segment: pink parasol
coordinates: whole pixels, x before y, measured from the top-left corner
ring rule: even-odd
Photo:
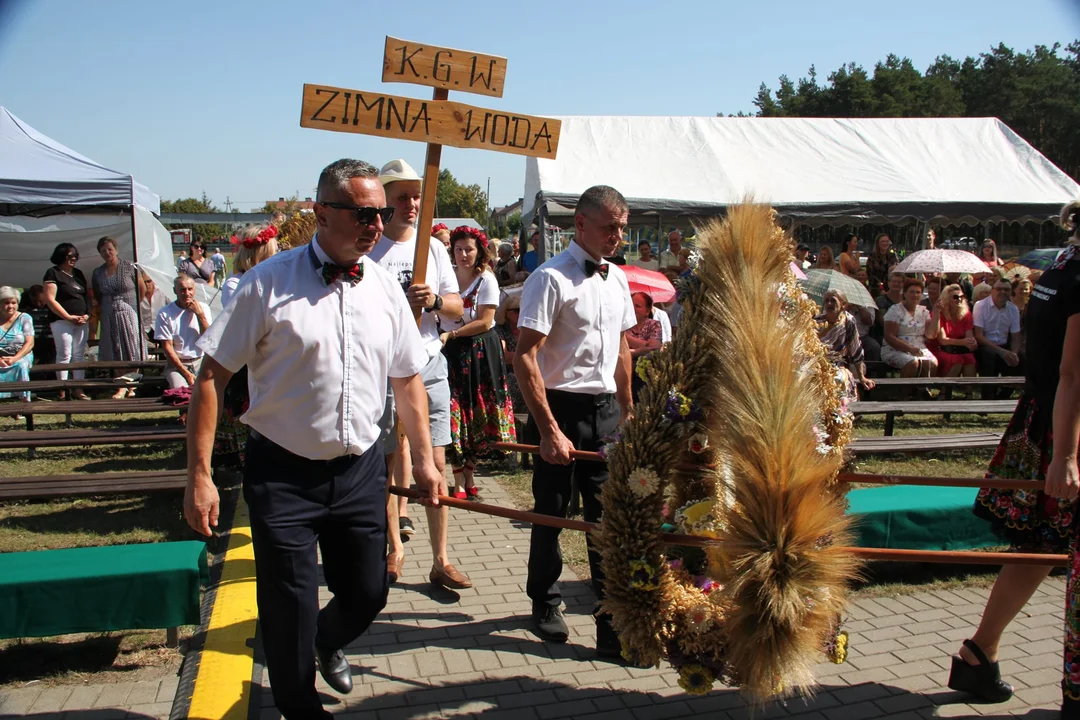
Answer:
[[[673,301],[676,296],[676,291],[673,285],[663,273],[644,269],[631,265],[621,267],[628,280],[630,293],[642,292],[650,296],[654,303],[664,303]]]
[[[798,280],[803,280],[807,279],[807,276],[797,263],[791,262],[789,266],[792,272]]]

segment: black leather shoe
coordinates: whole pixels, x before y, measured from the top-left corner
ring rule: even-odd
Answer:
[[[533,609],[532,620],[535,632],[542,639],[549,642],[562,643],[568,640],[568,628],[565,622],[560,608],[547,605]]]
[[[958,655],[953,657],[950,675],[947,685],[951,689],[969,693],[987,702],[994,703],[1005,702],[1013,696],[1013,687],[1001,680],[998,662],[991,663],[981,648],[970,639],[966,639],[963,643],[979,661],[980,665],[971,665]]]
[[[326,652],[316,649],[316,663],[322,677],[330,687],[340,694],[349,694],[353,688],[351,668],[345,656],[344,652],[340,649],[330,652]]]

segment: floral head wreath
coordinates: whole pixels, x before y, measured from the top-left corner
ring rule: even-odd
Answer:
[[[434,225],[431,230],[431,234],[434,235],[441,231],[445,231],[449,232],[449,229],[447,225],[443,223],[439,223]]]
[[[474,238],[479,246],[488,249],[488,238],[484,232],[470,226],[459,226],[452,231],[451,238],[451,244],[455,240],[461,237],[470,237]]]
[[[265,244],[278,235],[278,229],[275,225],[270,225],[252,238],[246,238],[242,240],[237,236],[233,235],[230,241],[232,245],[241,245],[248,249]]]

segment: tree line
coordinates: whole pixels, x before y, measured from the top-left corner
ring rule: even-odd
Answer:
[[[436,201],[436,217],[472,218],[486,228],[489,222],[487,194],[476,184],[467,185],[459,182],[447,168],[440,171]],[[161,199],[160,208],[162,213],[184,213],[205,214],[222,212],[204,191],[200,198],[191,197],[174,200]],[[167,224],[168,228],[191,228],[193,236],[207,242],[217,238],[228,237],[232,231],[229,226],[217,224]],[[275,201],[269,201],[252,213],[272,213],[281,209],[287,216],[299,210],[299,198],[295,196],[286,199],[282,205]]]
[[[875,63],[872,74],[856,63],[849,63],[829,73],[822,84],[814,66],[796,82],[786,75],[780,77],[775,91],[763,82],[753,102],[758,117],[997,117],[1073,178],[1080,178],[1080,39],[1064,47],[1057,43],[1018,53],[1002,43],[985,53],[959,60],[942,54],[922,73],[909,60],[890,53],[883,62]]]

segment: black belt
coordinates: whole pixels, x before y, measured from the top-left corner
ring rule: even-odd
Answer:
[[[549,399],[555,399],[564,403],[570,403],[584,405],[602,406],[614,401],[615,397],[614,393],[601,393],[597,394],[581,393],[551,389],[547,389],[546,394]]]

